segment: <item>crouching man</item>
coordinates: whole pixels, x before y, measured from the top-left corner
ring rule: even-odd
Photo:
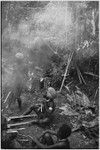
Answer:
[[[44,100],[41,104],[32,105],[23,115],[27,115],[31,113],[32,111],[36,111],[34,112],[36,113],[38,117],[38,121],[36,121],[40,124],[47,122],[49,122],[50,119],[55,109],[55,106],[54,99],[56,96],[56,91],[53,89],[55,88],[49,87],[46,94],[44,96],[45,99]],[[34,121],[33,122],[34,124]]]

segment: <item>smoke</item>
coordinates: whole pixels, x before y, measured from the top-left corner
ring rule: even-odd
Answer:
[[[38,45],[40,46],[46,42],[49,42],[58,47],[64,48],[73,43],[73,39],[74,40],[78,30],[78,25],[75,25],[73,22],[72,17],[72,13],[68,6],[68,3],[66,2],[57,2],[53,3],[49,3],[45,8],[40,10],[39,12],[35,12],[35,15],[31,14],[29,18],[26,20],[20,20],[16,30],[12,27],[11,29],[11,26],[6,29],[10,31],[9,32],[8,38],[12,41],[12,40],[16,40],[18,41],[28,49],[33,48]]]
[[[8,20],[8,24],[4,30],[3,29],[2,38],[2,51],[3,59],[7,60],[6,61],[8,71],[9,69],[9,65],[11,66],[10,67],[14,68],[14,63],[17,69],[18,67],[18,63],[15,58],[16,53],[21,52],[24,56],[23,61],[22,68],[27,68],[28,71],[30,67],[32,71],[36,66],[40,65],[40,67],[44,65],[48,60],[48,55],[50,55],[54,53],[59,48],[61,49],[59,50],[66,49],[66,52],[68,47],[72,45],[79,40],[80,36],[83,32],[84,30],[84,26],[82,22],[81,24],[77,18],[76,20],[73,14],[74,14],[74,10],[76,8],[77,12],[81,9],[85,10],[84,9],[86,6],[84,2],[84,5],[74,5],[75,8],[74,9],[73,8],[70,2],[49,2],[46,6],[39,9],[36,9],[33,7],[27,17],[26,16],[18,19],[20,20],[15,23],[15,24]],[[15,72],[13,69],[12,73],[12,77],[10,73],[5,73],[6,78],[4,79],[8,80],[8,75],[10,79],[11,78],[16,75],[14,73]],[[18,72],[18,74],[24,75],[26,73],[23,71]],[[24,11],[23,13],[24,9],[22,9],[22,12],[20,11],[23,17]],[[5,60],[4,63],[5,65]],[[16,74],[17,77],[17,72]]]

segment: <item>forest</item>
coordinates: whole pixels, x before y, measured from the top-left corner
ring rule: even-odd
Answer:
[[[1,134],[1,144],[8,140],[4,136],[3,132],[11,133],[17,131],[17,135],[15,139],[21,146],[15,148],[29,149],[34,149],[34,139],[39,137],[41,133],[49,129],[55,131],[60,127],[62,123],[66,124],[71,127],[71,134],[68,138],[71,149],[99,149],[99,1],[28,1],[2,1],[1,4],[1,76],[1,115],[7,119],[7,130],[3,130]],[[42,110],[42,100],[47,99],[53,99],[55,104],[55,108],[53,113],[52,119],[47,125],[38,121],[38,126],[36,122],[30,125],[31,121],[36,120],[38,115],[34,118],[34,110],[31,115],[25,116],[22,114],[32,105],[40,105]],[[52,94],[47,90],[52,87]],[[57,95],[53,98],[51,98],[53,94]],[[5,147],[9,149],[9,144]],[[3,118],[0,123],[3,124]],[[52,138],[56,141],[55,137]]]

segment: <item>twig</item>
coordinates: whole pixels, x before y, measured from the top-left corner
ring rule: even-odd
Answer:
[[[98,78],[99,78],[99,76],[94,74],[90,72],[86,72],[84,73]]]
[[[85,85],[86,83],[83,77],[81,71],[80,73],[80,69],[79,72],[82,80]]]
[[[67,86],[68,86],[74,82],[72,81],[68,83]]]
[[[79,70],[77,66],[76,64],[76,66],[77,72],[80,83],[82,83],[82,81],[80,75]]]
[[[100,88],[97,88],[94,96],[94,100],[95,100],[97,93],[99,89]]]
[[[83,82],[85,85],[86,83],[82,75],[82,74],[77,66],[76,64],[76,67],[78,75],[78,76],[81,84],[83,80]]]
[[[58,55],[58,53],[54,51],[52,47],[48,44],[47,44],[43,38],[41,38],[42,40],[46,45],[46,47],[47,45],[49,49],[50,47],[50,49],[53,53]]]
[[[4,102],[5,104],[7,100],[11,93],[11,91],[10,91],[7,96]]]

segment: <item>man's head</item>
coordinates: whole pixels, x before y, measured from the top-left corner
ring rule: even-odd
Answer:
[[[71,129],[69,125],[65,124],[63,124],[59,129],[57,133],[58,138],[61,139],[65,139],[70,136],[71,132]]]
[[[23,63],[24,57],[24,55],[22,53],[18,52],[15,56],[16,63],[19,65]]]
[[[50,87],[49,87],[47,91],[47,97],[51,99],[57,98],[56,97],[56,92],[54,88]]]

